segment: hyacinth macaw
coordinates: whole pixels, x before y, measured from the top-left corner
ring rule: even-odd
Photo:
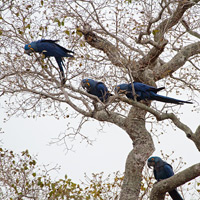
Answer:
[[[108,91],[108,90],[106,86],[103,82],[99,82],[92,79],[83,79],[81,82],[82,87],[90,94],[97,96],[102,102],[107,102],[108,98],[113,95]]]
[[[155,100],[168,103],[180,104],[181,105],[185,103],[189,103],[192,104],[192,102],[179,100],[180,99],[176,99],[160,95],[157,94],[157,92],[163,89],[164,89],[164,87],[156,88],[152,86],[147,85],[139,82],[133,82],[134,90],[135,88],[136,97],[137,101],[146,100]],[[116,86],[115,91],[115,92],[119,94],[122,93],[126,94],[127,98],[135,100],[134,99],[132,88],[132,84],[130,83],[128,84],[121,84]]]
[[[174,175],[173,169],[171,165],[161,159],[160,157],[154,156],[155,157],[150,157],[147,162],[147,164],[149,168],[153,167],[154,176],[157,181],[162,181],[160,180],[166,179]],[[183,199],[179,193],[178,193],[177,189],[175,189],[173,190],[168,192],[172,199],[175,200],[183,200]]]
[[[63,57],[72,57],[74,56],[69,53],[74,53],[73,51],[66,49],[55,42],[60,41],[58,40],[50,40],[42,39],[40,40],[31,42],[31,43],[25,45],[24,50],[25,48],[25,53],[29,55],[33,52],[37,52],[44,55],[46,59],[46,57],[55,57],[55,59],[59,67],[61,73],[61,77],[62,83],[63,85],[65,83],[65,79],[64,70],[63,71],[64,66]]]

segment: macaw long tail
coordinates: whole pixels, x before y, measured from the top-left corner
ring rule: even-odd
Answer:
[[[66,81],[65,78],[64,69],[63,68],[64,64],[62,58],[60,57],[55,57],[57,63],[59,67],[61,75],[61,79],[62,85],[64,85]]]
[[[170,97],[163,96],[161,95],[155,94],[152,96],[152,100],[155,100],[168,103],[172,103],[181,105],[185,103],[193,104],[191,103],[193,102],[185,101],[181,100],[172,98]]]
[[[183,199],[176,189],[171,191],[170,190],[169,194],[173,200],[183,200]]]

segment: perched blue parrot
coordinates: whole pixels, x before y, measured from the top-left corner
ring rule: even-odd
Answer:
[[[174,175],[173,169],[171,165],[161,159],[160,157],[154,156],[155,157],[150,157],[147,162],[147,164],[149,168],[153,167],[154,169],[154,176],[157,181],[162,181],[160,180],[166,179]],[[179,193],[178,193],[177,189],[175,189],[173,190],[168,192],[172,199],[175,200],[183,200],[183,199]]]
[[[97,96],[102,102],[107,102],[108,98],[113,95],[108,91],[108,90],[106,86],[103,82],[99,82],[92,79],[83,79],[81,82],[82,87],[90,94]]]
[[[72,57],[74,56],[69,53],[74,53],[73,51],[66,49],[55,42],[60,41],[58,40],[50,40],[42,39],[40,40],[31,42],[31,43],[25,45],[24,50],[25,48],[25,53],[29,55],[33,52],[37,52],[44,55],[46,59],[46,57],[51,57],[51,56],[55,57],[57,63],[59,67],[61,74],[62,84],[66,83],[65,82],[65,77],[63,67],[64,67],[63,58],[64,57]]]
[[[186,101],[184,101],[168,97],[160,95],[157,94],[157,92],[165,88],[163,87],[157,88],[138,82],[133,82],[134,87],[137,101],[146,100],[155,100],[168,103],[180,104],[181,105],[185,103],[189,103],[192,104],[192,102]],[[127,98],[135,100],[134,99],[132,88],[132,84],[130,83],[128,84],[121,84],[116,86],[115,91],[117,93],[122,93],[126,94]]]

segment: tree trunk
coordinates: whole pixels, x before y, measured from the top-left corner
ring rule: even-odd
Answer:
[[[127,131],[129,135],[133,142],[133,149],[129,154],[126,161],[125,172],[125,174],[120,197],[120,200],[134,200],[138,199],[140,191],[141,184],[142,178],[142,171],[145,164],[150,155],[152,154],[155,148],[154,147],[153,141],[149,132],[146,130],[145,125],[145,119],[146,111],[140,109],[135,107],[132,107],[127,118],[125,123]]]

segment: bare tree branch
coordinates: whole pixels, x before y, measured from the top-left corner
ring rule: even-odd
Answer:
[[[191,30],[189,26],[185,20],[182,20],[181,22],[182,24],[185,28],[188,33],[198,38],[199,40],[200,38],[200,34],[192,30]]]
[[[131,105],[133,105],[146,111],[154,115],[158,121],[162,121],[168,119],[172,120],[173,123],[180,129],[184,132],[185,132],[186,136],[194,142],[198,150],[200,151],[200,142],[199,137],[200,139],[200,135],[199,131],[200,130],[199,126],[194,134],[191,129],[186,125],[179,120],[176,116],[175,114],[171,113],[161,113],[149,107],[144,104],[127,99],[128,98],[119,97],[120,99],[121,100]]]
[[[200,1],[198,0],[194,0],[196,1],[179,1],[178,5],[176,9],[172,14],[171,17],[168,18],[164,20],[159,24],[155,30],[157,30],[154,36],[155,41],[162,41],[163,37],[164,37],[164,33],[165,33],[171,28],[179,22],[179,21],[182,17],[185,12],[194,5]]]
[[[155,29],[154,38],[155,42],[154,42],[151,40],[144,41],[142,42],[141,40],[142,36],[146,34],[150,34],[150,30],[151,24],[158,21],[161,17],[164,10],[170,3],[166,4],[166,6],[162,8],[157,18],[149,22],[149,24],[147,28],[147,32],[145,33],[140,33],[139,37],[137,41],[139,43],[147,44],[148,43],[153,45],[154,47],[150,50],[148,54],[141,59],[140,58],[139,65],[142,68],[148,67],[146,66],[151,66],[153,62],[157,61],[156,60],[160,55],[163,52],[164,48],[168,42],[164,37],[164,34],[171,28],[178,23],[181,18],[187,9],[188,9],[194,5],[194,2],[187,2],[189,1],[184,2],[180,1],[178,5],[176,10],[175,10],[170,18],[166,19],[159,24]],[[163,77],[167,75],[165,74],[164,74]],[[199,1],[195,1],[196,3]]]
[[[127,64],[128,63],[126,59],[121,57],[121,55],[119,51],[112,43],[105,39],[99,36],[93,32],[92,31],[90,25],[89,26],[88,24],[84,26],[82,30],[81,28],[80,30],[83,34],[87,43],[91,45],[93,47],[97,49],[101,50],[107,55],[109,59],[112,63],[114,65],[121,67],[125,67]]]
[[[146,44],[150,42],[146,42],[142,41],[142,37],[145,35],[149,35],[151,34],[151,30],[152,24],[156,23],[157,22],[161,19],[162,15],[166,8],[168,8],[168,7],[171,2],[170,0],[169,2],[167,2],[163,7],[161,3],[162,8],[158,14],[158,16],[153,19],[150,19],[149,23],[148,21],[148,25],[145,32],[140,32],[140,33],[136,41],[137,43],[142,44]],[[155,42],[154,44],[151,44],[156,47],[159,46],[158,43]]]
[[[155,79],[156,81],[161,79],[174,72],[184,65],[189,58],[194,55],[200,53],[200,42],[196,42],[192,44],[190,44],[184,47],[168,62],[161,66],[155,66],[155,68],[153,70],[154,76],[155,74]]]

